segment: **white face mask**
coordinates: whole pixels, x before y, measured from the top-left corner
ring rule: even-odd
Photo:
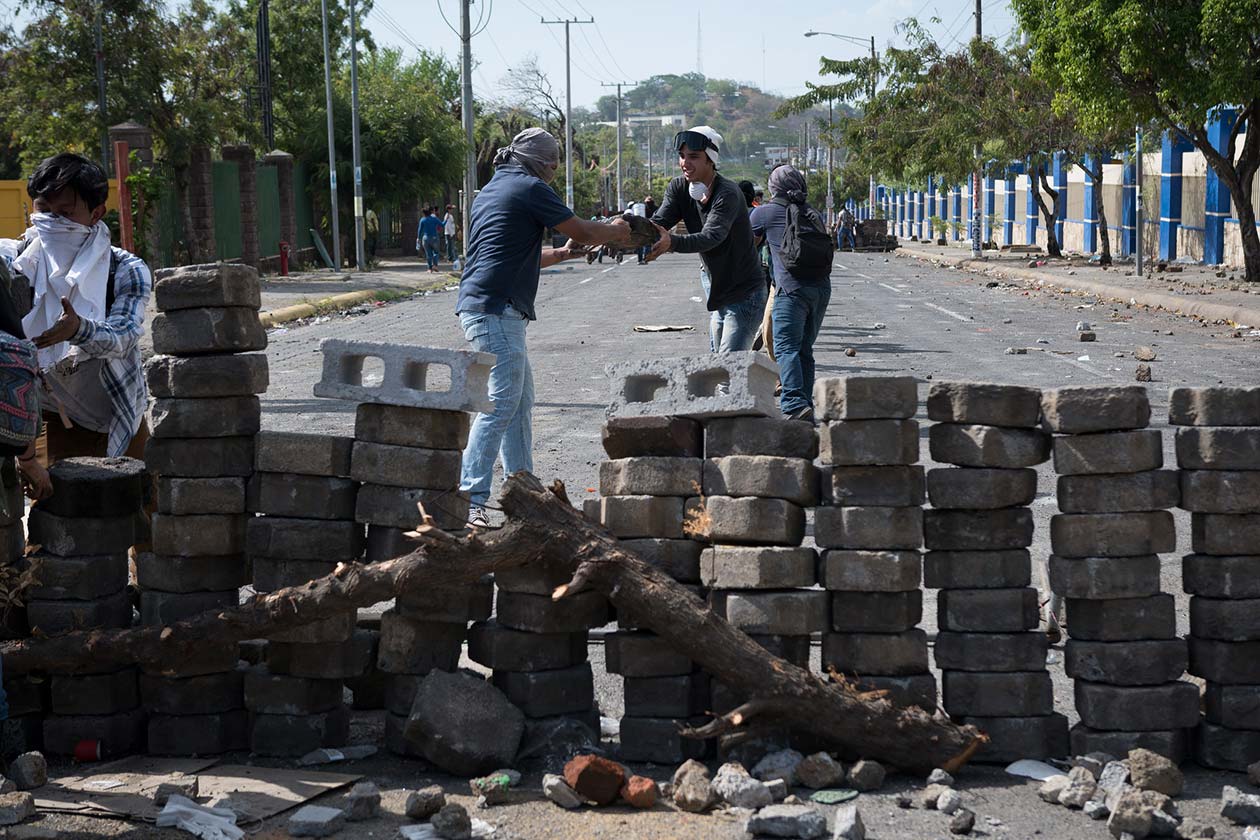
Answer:
[[[708,188],[701,182],[690,182],[688,188],[689,194],[691,198],[697,201],[703,201],[708,193]]]

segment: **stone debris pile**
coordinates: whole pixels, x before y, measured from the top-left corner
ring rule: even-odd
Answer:
[[[1047,637],[1039,628],[1038,591],[1031,587],[1032,502],[1037,493],[1037,466],[1050,458],[1050,436],[1039,428],[1042,393],[1029,387],[941,381],[930,386],[927,402],[930,453],[934,461],[952,466],[927,472],[927,489],[932,508],[925,512],[925,584],[939,590],[935,662],[942,671],[943,707],[954,719],[979,727],[991,738],[976,760],[1000,762],[1065,755],[1068,747],[1067,718],[1054,712],[1051,678],[1046,668]]]
[[[152,518],[152,546],[135,557],[142,625],[165,626],[213,609],[236,607],[239,602],[238,588],[250,580],[246,552],[246,487],[254,465],[254,437],[260,428],[260,398],[269,381],[266,355],[267,337],[259,320],[260,286],[257,272],[249,266],[218,263],[163,270],[155,274],[154,299],[158,313],[152,325],[155,356],[146,363],[146,378],[152,400],[148,418],[151,435],[145,450],[146,465],[157,477],[157,511]],[[153,714],[149,724],[150,751],[166,754],[217,754],[248,745],[248,729],[236,645],[210,642],[195,662],[170,663],[168,671],[143,680],[143,701]]]
[[[1207,681],[1203,699],[1204,715],[1195,737],[1195,759],[1205,766],[1242,772],[1260,757],[1260,388],[1174,388],[1170,396],[1170,423],[1176,427],[1176,450],[1180,476],[1180,506],[1191,512],[1192,553],[1182,558],[1183,590],[1190,594],[1189,672]]]
[[[1072,752],[1125,754],[1140,746],[1179,761],[1187,754],[1189,730],[1198,723],[1199,693],[1195,685],[1179,680],[1186,667],[1186,643],[1177,637],[1173,595],[1160,591],[1160,554],[1176,550],[1176,537],[1171,508],[1178,503],[1177,473],[1164,470],[1161,432],[1149,428],[1150,404],[1143,386],[1120,387],[1071,387],[1044,391],[1042,401],[1043,425],[1055,435],[1053,446],[1059,513],[1051,518],[1050,585],[1066,602],[1070,639],[1065,648],[1065,672],[1075,680],[1075,706],[1081,720],[1072,730]]]
[[[130,627],[134,616],[128,589],[128,553],[143,525],[141,510],[147,476],[142,462],[128,458],[81,458],[62,459],[49,469],[56,490],[52,496],[33,505],[28,518],[29,540],[40,549],[28,558],[35,584],[27,594],[26,614],[32,632],[53,635],[75,630]],[[145,749],[145,713],[140,707],[139,671],[135,666],[111,667],[102,671],[71,674],[49,674],[45,681],[30,677],[5,682],[11,716],[19,718],[44,712],[41,744],[48,753],[68,757],[81,741],[98,741],[103,755],[117,756]],[[153,747],[166,746],[158,738]]]
[[[820,579],[827,592],[830,619],[823,638],[822,665],[854,681],[858,690],[883,690],[894,704],[935,710],[937,702],[936,682],[928,666],[927,635],[918,626],[922,618],[922,569],[924,470],[919,464],[919,427],[914,418],[918,405],[917,386],[913,377],[848,377],[817,381],[814,392],[824,489],[832,504],[815,511],[815,540],[822,550]]]

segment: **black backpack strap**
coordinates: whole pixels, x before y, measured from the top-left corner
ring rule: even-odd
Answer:
[[[115,284],[117,271],[120,263],[120,259],[116,250],[111,247],[106,293],[105,308],[107,318],[116,298],[116,291]]]

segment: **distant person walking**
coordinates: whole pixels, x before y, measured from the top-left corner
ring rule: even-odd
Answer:
[[[844,251],[847,241],[849,249],[856,249],[855,228],[855,219],[853,213],[846,205],[841,211],[838,218],[838,248]]]
[[[474,350],[496,355],[488,382],[492,411],[475,415],[462,461],[460,488],[471,500],[469,523],[480,528],[489,525],[485,507],[489,499],[496,458],[502,461],[504,475],[533,470],[532,439],[533,376],[526,349],[526,328],[536,317],[534,307],[542,268],[585,253],[578,245],[629,244],[630,226],[620,218],[611,224],[579,220],[550,187],[561,157],[557,140],[541,128],[529,128],[517,135],[507,147],[500,148],[495,156],[496,173],[472,202],[465,266],[460,282],[456,309],[465,337]],[[570,238],[563,248],[542,248],[548,227]]]
[[[447,204],[446,208],[446,212],[443,220],[444,232],[448,260],[453,263],[457,256],[456,241],[458,233],[455,216],[453,215],[454,205]]]
[[[425,207],[424,215],[420,222],[417,237],[418,250],[422,248],[427,258],[429,272],[436,272],[440,260],[439,245],[439,236],[442,229],[442,223],[436,216],[433,207]]]
[[[773,354],[779,365],[782,388],[780,402],[781,411],[787,419],[814,421],[812,396],[815,377],[814,347],[831,295],[830,275],[833,251],[825,222],[817,211],[806,203],[806,181],[801,172],[785,164],[775,169],[769,177],[771,201],[756,208],[751,216],[752,232],[768,242],[774,269],[775,293],[773,303]]]
[[[365,213],[365,240],[367,260],[370,264],[374,259],[378,245],[380,224],[377,214],[369,207]]]
[[[651,261],[668,251],[699,254],[702,262],[701,283],[710,313],[710,345],[713,353],[750,350],[762,318],[767,293],[764,276],[754,248],[747,201],[737,184],[718,173],[722,136],[709,126],[699,126],[676,134],[674,141],[682,174],[669,183],[661,206],[651,219],[662,228],[660,238],[647,257]],[[675,237],[668,232],[681,220],[689,233]]]

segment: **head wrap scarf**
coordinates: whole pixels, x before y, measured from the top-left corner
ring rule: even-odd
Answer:
[[[559,163],[560,157],[559,144],[553,136],[542,128],[535,127],[526,129],[515,136],[509,145],[498,149],[494,159],[495,167],[511,163],[519,164],[536,177],[542,178],[544,167]]]
[[[772,198],[782,198],[792,203],[802,203],[806,201],[807,195],[806,181],[802,173],[791,166],[784,164],[773,170],[769,177],[769,187],[771,191]]]

